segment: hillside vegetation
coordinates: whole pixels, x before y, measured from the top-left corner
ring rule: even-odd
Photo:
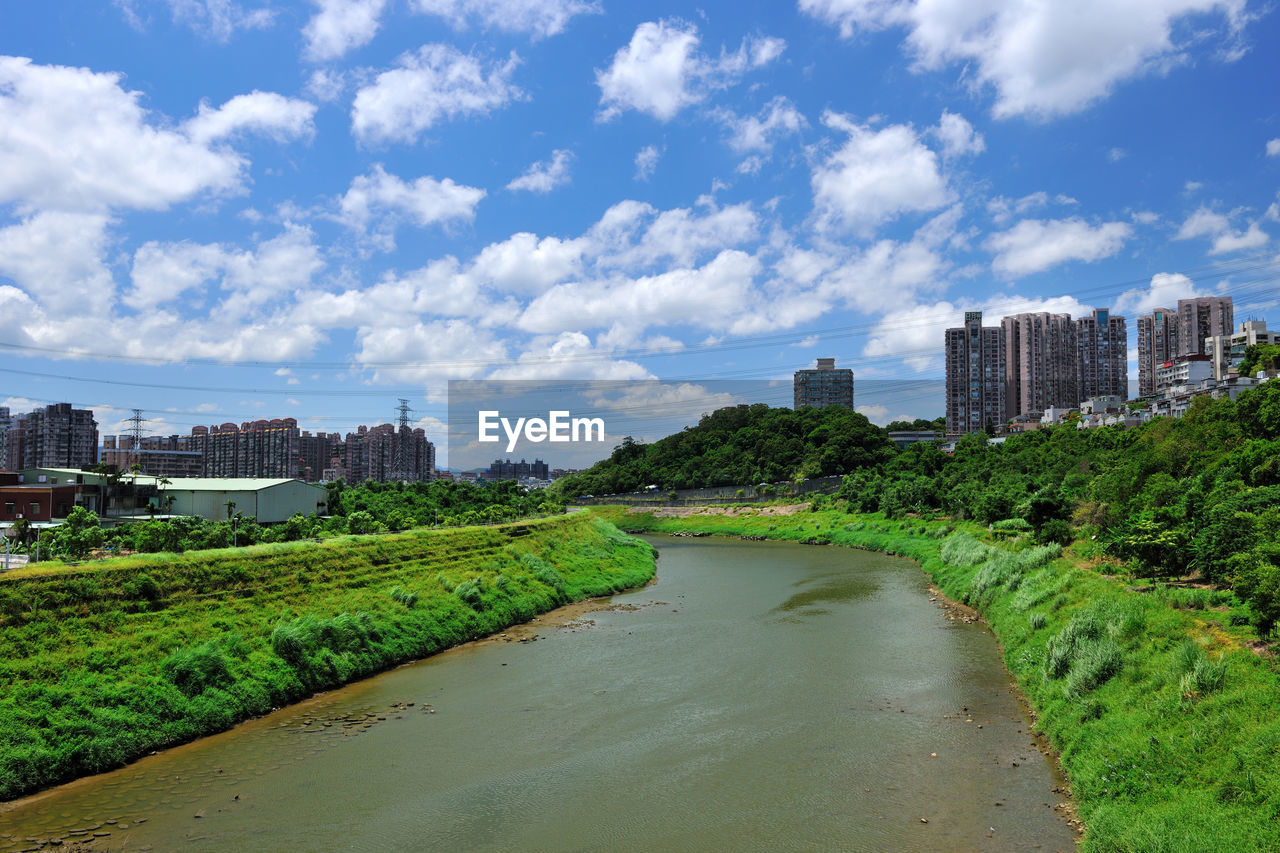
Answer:
[[[217,731],[303,697],[522,622],[563,603],[641,585],[654,575],[653,549],[599,519],[576,515],[502,526],[258,546],[240,549],[120,558],[74,567],[35,567],[0,575],[0,800],[76,777],[117,767],[148,752]]]
[[[559,479],[552,485],[552,493],[570,498],[583,494],[614,494],[640,490],[654,484],[666,489],[769,483],[796,478],[842,474],[883,463],[893,455],[893,445],[865,416],[839,407],[790,409],[757,404],[724,408],[702,418],[697,425],[648,445],[625,438],[609,457],[586,471]]]
[[[1280,850],[1280,677],[1273,663],[1247,650],[1248,626],[1231,627],[1231,616],[1241,610],[1230,593],[1154,585],[1140,592],[1085,567],[1079,552],[1033,542],[1030,532],[1006,534],[971,523],[886,518],[881,514],[852,516],[839,509],[778,516],[743,508],[738,514],[663,518],[612,508],[593,509],[628,529],[705,532],[841,544],[914,557],[948,596],[979,608],[1001,643],[1007,667],[1036,712],[1036,724],[1056,748],[1086,829],[1082,850],[1123,853],[1222,850],[1242,853]]]

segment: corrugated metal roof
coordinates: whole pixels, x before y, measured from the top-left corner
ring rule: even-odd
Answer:
[[[288,483],[295,483],[316,488],[324,488],[295,479],[285,478],[170,478],[170,483],[164,487],[166,491],[256,491]]]

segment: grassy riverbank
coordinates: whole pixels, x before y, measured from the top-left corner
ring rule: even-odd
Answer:
[[[902,522],[830,511],[771,514],[780,508],[740,509],[739,514],[662,518],[607,507],[596,511],[626,530],[682,531],[834,543],[895,553],[916,559],[946,594],[979,608],[1003,646],[1006,665],[1038,716],[1037,725],[1058,751],[1087,831],[1081,846],[1085,851],[1272,851],[1280,849],[1280,681],[1275,664],[1247,649],[1251,629],[1231,626],[1244,614],[1207,591],[1166,590],[1134,591],[1121,580],[1105,577],[1070,550],[1060,557],[1055,546],[1040,549],[1019,541],[987,544],[985,527],[908,519]]]
[[[116,767],[149,752],[228,728],[247,717],[524,621],[564,603],[642,585],[654,575],[653,549],[599,519],[578,515],[491,527],[257,546],[242,549],[116,559],[77,567],[42,567],[0,576],[0,799],[9,799],[48,785]]]

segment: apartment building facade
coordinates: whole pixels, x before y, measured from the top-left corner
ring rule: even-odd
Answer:
[[[1075,331],[1077,346],[1076,368],[1078,401],[1104,397],[1117,397],[1122,401],[1128,399],[1128,370],[1127,323],[1125,317],[1112,315],[1108,309],[1095,309],[1088,315],[1075,320]]]
[[[945,336],[946,429],[948,434],[963,434],[1001,426],[1006,421],[1005,360],[1006,349],[1003,326],[987,327],[982,326],[982,311],[966,312],[963,326],[946,329]]]
[[[98,461],[98,429],[91,409],[75,409],[70,403],[57,403],[12,418],[6,431],[4,447],[4,467],[14,471],[37,467],[75,468],[90,467]]]
[[[793,408],[812,407],[820,408],[834,405],[854,410],[854,375],[851,369],[836,369],[834,358],[818,358],[816,368],[797,370],[793,376]]]
[[[1005,387],[1005,417],[1012,417],[1033,412],[1043,412],[1052,407],[1073,407],[1079,404],[1076,363],[1078,354],[1076,327],[1069,314],[1038,312],[1007,316],[1002,319]]]

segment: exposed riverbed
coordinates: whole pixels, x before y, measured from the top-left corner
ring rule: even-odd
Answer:
[[[659,536],[659,582],[640,591],[543,617],[540,621],[322,696],[118,771],[45,792],[0,815],[0,851],[27,849],[50,837],[96,849],[318,850],[1071,850],[1075,835],[1058,812],[1060,781],[1032,738],[990,634],[980,625],[947,616],[917,568],[906,560],[856,550]]]

